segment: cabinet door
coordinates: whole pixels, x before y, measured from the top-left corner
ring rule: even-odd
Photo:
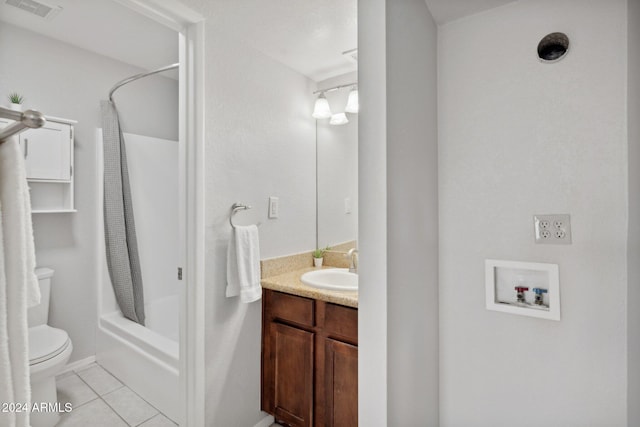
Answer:
[[[276,419],[292,426],[312,426],[313,390],[313,367],[314,354],[313,347],[314,337],[313,333],[275,322],[270,324],[273,342],[274,380],[274,414]]]
[[[43,180],[70,181],[71,177],[72,129],[69,125],[52,122],[48,122],[44,127],[37,129],[29,129],[20,134],[20,142],[24,153],[27,178],[35,180]]]
[[[325,351],[326,411],[326,425],[338,427],[355,427],[358,423],[358,402],[357,398],[358,388],[357,382],[358,362],[358,348],[353,345],[330,339],[326,339]]]

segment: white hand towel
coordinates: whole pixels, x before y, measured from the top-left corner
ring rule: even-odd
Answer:
[[[36,266],[31,217],[30,199],[23,158],[17,138],[14,137],[0,144],[0,401],[30,404],[30,388],[27,307],[39,304],[40,296],[38,282],[34,271]],[[29,427],[29,412],[19,412],[14,414],[0,414],[0,425],[10,425],[20,427]]]
[[[227,257],[227,280],[226,297],[240,296],[241,302],[248,303],[256,301],[261,298],[262,292],[260,281],[260,262],[258,230],[256,225],[248,226],[237,226],[232,231],[229,242]]]

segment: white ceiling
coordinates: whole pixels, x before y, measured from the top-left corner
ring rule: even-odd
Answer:
[[[517,0],[425,0],[430,11],[434,19],[438,25],[448,22],[470,15],[501,6],[505,4],[510,3]]]
[[[237,38],[251,46],[317,82],[357,70],[357,65],[343,56],[343,52],[357,47],[357,0],[216,0],[209,3],[215,16],[225,16],[216,24],[220,30]],[[436,22],[440,24],[506,4],[516,0],[425,0]]]
[[[216,27],[317,82],[357,70],[357,64],[343,56],[342,52],[357,48],[357,0],[218,0],[208,3],[215,15],[225,18],[216,22]],[[149,70],[178,61],[178,38],[175,32],[119,4],[117,0],[42,0],[48,4],[61,6],[64,10],[50,20],[40,18],[5,4],[5,0],[0,0],[0,20],[19,26],[58,40]],[[436,22],[440,24],[506,4],[515,0],[425,0]]]
[[[318,81],[357,70],[357,65],[343,56],[342,52],[357,48],[357,0],[217,0],[211,3],[214,14],[225,17],[224,21],[216,23],[221,31],[240,38],[249,45],[315,81]]]
[[[43,0],[45,4],[62,6],[63,10],[49,21],[5,4],[5,0],[0,0],[0,20],[41,34],[147,70],[178,62],[178,33],[123,6],[112,0]]]

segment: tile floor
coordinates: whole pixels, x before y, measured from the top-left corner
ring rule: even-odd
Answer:
[[[58,394],[58,400],[63,404],[68,402],[73,405],[73,410],[63,415],[57,427],[174,427],[178,426],[104,369],[99,364],[93,364],[76,371],[63,374],[56,378]]]

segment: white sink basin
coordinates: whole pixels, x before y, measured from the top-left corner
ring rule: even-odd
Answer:
[[[358,275],[354,273],[350,273],[347,268],[336,268],[334,269],[324,269],[316,270],[305,273],[301,276],[301,281],[306,285],[317,288],[333,290],[350,291],[358,291]]]

